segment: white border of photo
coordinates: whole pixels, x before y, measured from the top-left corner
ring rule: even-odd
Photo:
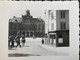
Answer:
[[[59,1],[60,2],[56,1],[58,2],[29,2],[25,1],[27,2],[22,1],[21,3],[21,1],[19,2],[13,1],[15,2],[0,2],[0,60],[79,60],[79,5],[78,1],[72,1],[68,2],[70,1],[63,2]],[[33,57],[35,56],[29,57],[8,57],[8,20],[10,19],[9,15],[10,17],[10,14],[14,13],[13,11],[19,8],[20,9],[28,8],[26,9],[30,8],[28,9],[34,9],[39,10],[37,9],[44,10],[50,10],[48,9],[55,10],[69,10],[69,31],[70,37],[69,35],[70,44],[69,42],[70,46],[68,48],[69,56],[37,56]],[[9,12],[12,11],[12,13]]]

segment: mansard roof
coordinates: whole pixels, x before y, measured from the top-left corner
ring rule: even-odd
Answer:
[[[26,19],[25,21],[21,18],[23,17],[14,17],[10,19],[9,18],[9,22],[12,22],[17,23],[15,22],[21,23],[23,20],[24,23],[28,23],[28,21],[32,21],[37,23],[38,22],[42,22],[40,23],[44,22],[44,20],[40,18],[36,18]]]
[[[18,23],[22,22],[22,18],[20,17],[14,17],[10,19],[9,18],[9,22],[16,22],[14,23],[18,22],[20,22]]]

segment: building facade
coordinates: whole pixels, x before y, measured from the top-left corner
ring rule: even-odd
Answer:
[[[46,16],[49,17],[45,20],[47,20],[46,24],[47,28],[45,28],[46,30],[45,38],[46,36],[45,40],[45,44],[56,46],[69,46],[69,10],[50,10],[46,11]]]
[[[17,35],[18,31],[20,34],[20,36],[23,35],[26,37],[34,37],[32,36],[37,37],[43,37],[45,32],[45,23],[43,19],[39,18],[33,18],[33,15],[32,17],[29,10],[27,10],[26,13],[26,15],[22,15],[22,17],[15,17],[15,16],[11,19],[9,21],[9,35]]]

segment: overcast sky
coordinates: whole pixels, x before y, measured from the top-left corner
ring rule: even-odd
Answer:
[[[6,10],[5,15],[8,20],[11,18],[13,18],[13,16],[20,17],[21,17],[21,16],[26,14],[26,11],[27,9],[30,10],[31,15],[35,18],[42,16],[41,17],[44,21],[45,19],[45,13],[44,15],[45,11],[46,10],[68,10],[72,8],[76,9],[77,9],[76,5],[77,5],[74,1],[74,4],[71,4],[71,2],[68,3],[64,2],[66,3],[62,2],[60,3],[61,2],[51,3],[53,2],[47,3],[49,2],[43,3],[45,2],[39,3],[41,2],[35,2],[37,3],[33,2],[32,3],[30,2],[13,2],[9,3],[5,3],[8,5],[6,5],[6,9],[5,12]],[[65,4],[65,5],[64,6],[64,4]],[[74,7],[75,7],[76,8],[74,8]]]
[[[9,12],[9,17],[12,18],[13,16],[20,17],[21,17],[21,16],[26,14],[26,11],[27,9],[30,10],[30,13],[34,18],[42,16],[40,17],[43,18],[44,18],[45,15],[44,14],[45,11],[43,11],[36,9],[37,10],[33,9],[30,9],[26,7],[27,8],[21,9],[23,8],[18,8],[16,9],[12,8]]]
[[[35,18],[40,17],[40,15],[42,19],[45,19],[45,15],[44,12],[45,14],[45,9],[40,8],[40,6],[38,7],[39,6],[33,7],[35,6],[29,6],[26,4],[14,4],[10,6],[9,7],[7,11],[8,17],[11,18],[14,16],[18,17],[22,17],[21,16],[26,14],[26,10],[30,10],[30,14]]]

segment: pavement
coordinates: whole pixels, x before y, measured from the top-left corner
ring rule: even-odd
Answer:
[[[11,57],[24,57],[37,56],[69,56],[69,50],[68,52],[69,48],[67,47],[54,47],[49,45],[41,44],[41,38],[31,39],[33,38],[26,38],[26,42],[25,46],[20,47],[22,48],[18,47],[15,47],[9,50],[8,51],[8,56]],[[15,43],[15,45],[16,45],[16,44]]]
[[[50,51],[53,51],[58,53],[62,53],[66,55],[70,55],[68,54],[69,52],[69,47],[57,47],[49,45],[43,44],[41,44],[42,47]]]

